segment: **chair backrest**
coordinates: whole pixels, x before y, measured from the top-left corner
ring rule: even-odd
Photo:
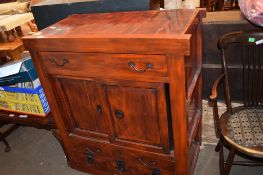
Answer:
[[[232,33],[222,36],[218,42],[218,46],[222,53],[222,58],[223,72],[225,75],[225,79],[224,83],[225,93],[228,111],[232,111],[230,92],[230,83],[234,84],[237,82],[229,82],[229,67],[235,66],[241,70],[242,70],[242,78],[243,100],[244,106],[249,107],[263,107],[263,29],[259,30],[246,32],[238,32]],[[229,65],[228,62],[229,57],[228,56],[229,52],[232,57],[236,52],[241,52],[241,57],[234,59],[239,61],[238,65]],[[235,45],[234,50],[226,51],[232,46],[230,45]],[[235,77],[238,79],[239,77]]]

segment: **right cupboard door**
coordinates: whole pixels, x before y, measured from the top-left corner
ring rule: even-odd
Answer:
[[[128,146],[133,147],[137,147],[141,149],[151,150],[163,152],[169,152],[169,140],[166,103],[166,102],[164,85],[159,83],[149,83],[151,84],[136,86],[131,86],[127,85],[121,86],[108,85],[107,90],[108,98],[111,110],[115,132],[115,142]]]

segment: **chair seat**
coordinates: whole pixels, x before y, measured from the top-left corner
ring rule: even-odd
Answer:
[[[220,121],[222,129],[222,133],[224,140],[228,142],[241,152],[248,154],[252,156],[259,157],[263,158],[263,108],[254,108],[236,107],[238,108],[233,108],[233,113],[231,114],[227,113],[227,112],[222,115],[220,119]]]

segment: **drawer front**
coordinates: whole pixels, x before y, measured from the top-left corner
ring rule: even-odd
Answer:
[[[114,160],[108,157],[105,157],[97,155],[94,152],[94,155],[91,154],[87,152],[86,153],[82,152],[72,152],[75,162],[70,160],[70,166],[73,168],[79,169],[79,170],[94,174],[105,174],[110,175],[115,174],[115,169]]]
[[[166,60],[165,56],[159,55],[149,55],[127,54],[106,54],[84,53],[53,52],[42,52],[41,55],[42,61],[46,69],[49,74],[66,75],[93,78],[91,77],[102,78],[116,79],[135,80],[143,80],[152,81],[167,82],[167,67]]]
[[[132,149],[126,148],[104,142],[97,142],[87,139],[82,139],[75,137],[71,136],[70,140],[74,148],[74,152],[84,154],[87,156],[90,152],[91,153],[95,156],[102,157],[109,157],[113,159],[114,165],[116,168],[116,161],[119,160],[126,162],[127,166],[132,167],[138,169],[144,169],[148,170],[159,169],[163,171],[172,172],[174,171],[175,165],[174,160],[173,162],[172,157],[165,155],[158,154]]]
[[[77,158],[75,162],[71,162],[71,166],[78,169],[91,173],[97,174],[126,175],[175,175],[174,171],[169,171],[161,169],[157,167],[153,168],[149,167],[145,167],[141,168],[141,167],[134,166],[134,162],[132,162],[132,160],[119,159],[115,159],[111,157],[100,156],[98,155],[91,156],[86,153],[77,152],[73,152],[73,156]]]

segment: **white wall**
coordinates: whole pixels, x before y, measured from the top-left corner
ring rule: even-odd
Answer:
[[[181,0],[164,0],[164,5],[165,9],[176,9],[181,8],[181,3],[182,5]]]
[[[164,0],[164,2],[165,6],[164,4],[165,9],[171,9],[186,8],[193,8],[200,7],[200,0],[184,0],[182,3],[182,0]]]

